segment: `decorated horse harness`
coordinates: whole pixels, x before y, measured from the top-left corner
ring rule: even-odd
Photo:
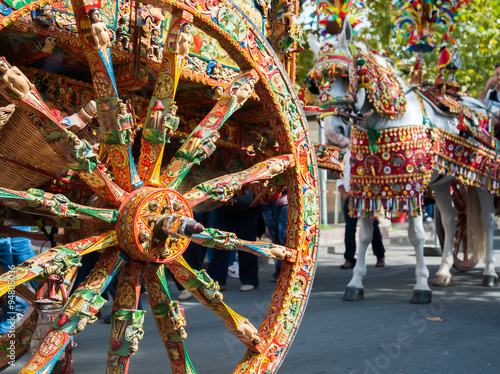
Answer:
[[[358,52],[353,44],[349,44],[349,52],[337,49],[328,42],[320,50],[317,62],[304,80],[311,93],[319,94],[319,105],[316,109],[322,118],[331,115],[348,117],[356,120],[351,135],[351,185],[350,214],[356,217],[377,218],[382,207],[387,217],[398,217],[404,212],[412,216],[422,214],[423,196],[434,171],[454,178],[464,184],[486,189],[495,194],[500,190],[500,174],[497,160],[498,154],[498,142],[488,133],[488,117],[458,102],[458,98],[464,94],[452,88],[443,93],[444,89],[429,85],[414,86],[405,92],[392,69],[378,62],[372,54]],[[406,113],[406,97],[411,91],[415,91],[424,119],[422,125],[398,127],[382,130],[361,127],[367,118],[374,114],[386,119],[397,120]],[[427,115],[424,101],[445,116],[458,118],[457,135],[435,127]],[[363,115],[353,108],[358,101],[357,93],[360,88],[365,88],[367,100],[372,104],[373,110]],[[347,95],[333,97],[329,92],[337,77],[348,78],[349,88]]]

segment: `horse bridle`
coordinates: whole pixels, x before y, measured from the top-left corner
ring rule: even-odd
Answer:
[[[347,112],[332,106],[331,108],[319,111],[318,119],[322,119],[328,116],[339,115],[337,116],[342,116],[350,118],[359,122],[365,121],[369,116],[369,115],[364,116],[356,115]]]
[[[339,101],[334,102],[331,107],[317,110],[319,114],[317,119],[322,119],[328,116],[333,116],[333,115],[345,117],[357,121],[358,123],[363,122],[369,117],[371,116],[372,112],[369,112],[365,115],[360,115],[360,113],[354,114],[355,110],[354,105],[357,99],[358,83],[358,63],[354,61],[358,59],[356,56],[349,56],[350,63],[355,66],[354,70],[355,78],[355,87],[353,87],[352,98],[352,103],[347,103],[351,109],[352,112],[347,111],[339,108],[334,105],[339,103]],[[330,58],[339,59],[345,61],[347,56],[340,54],[338,55],[330,54]],[[349,51],[352,53],[351,46]],[[348,79],[351,80],[351,77],[348,76]]]

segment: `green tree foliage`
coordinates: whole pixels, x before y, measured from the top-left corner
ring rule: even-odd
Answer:
[[[462,88],[467,91],[473,96],[477,96],[482,90],[486,81],[492,74],[494,65],[500,62],[500,0],[470,0],[469,4],[465,4],[459,11],[455,28],[450,35],[452,39],[456,39],[464,67],[457,74],[457,80],[462,84]],[[391,28],[396,14],[389,0],[372,0],[366,2],[367,12],[367,17],[371,25],[361,30],[359,37],[369,48],[384,52],[390,56],[396,61],[400,61],[404,64],[412,65],[416,57],[416,52],[412,56],[408,50],[408,41],[394,33]],[[439,46],[441,45],[444,32],[437,32],[436,39],[437,48],[432,52],[424,55],[426,66],[424,78],[433,82],[437,75],[437,68],[439,57]]]
[[[456,40],[464,67],[457,74],[457,80],[462,84],[462,88],[467,91],[473,96],[477,96],[482,91],[487,80],[492,75],[495,64],[500,63],[500,0],[469,0],[469,4],[464,4],[459,10],[455,28],[450,34],[451,38]],[[368,49],[372,49],[391,57],[402,71],[407,73],[413,65],[417,57],[416,53],[410,54],[408,42],[395,32],[392,28],[397,12],[393,9],[391,0],[367,0],[365,9],[367,21],[365,25],[360,25],[354,39],[365,43]],[[438,73],[437,67],[440,54],[439,49],[442,43],[444,30],[436,32],[435,41],[437,48],[432,52],[424,54],[425,63],[424,78],[429,81],[434,82]],[[302,52],[298,59],[298,80],[302,77],[313,64],[310,53]]]
[[[314,53],[310,49],[308,43],[304,46],[305,50],[297,54],[296,69],[297,67],[296,76],[296,82],[299,86],[303,86],[302,81],[310,69],[313,67],[315,58]],[[312,32],[309,29],[306,33]]]

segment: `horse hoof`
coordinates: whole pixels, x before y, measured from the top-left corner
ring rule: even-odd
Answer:
[[[432,299],[432,291],[428,290],[414,290],[412,296],[410,300],[410,303],[415,304],[427,304],[431,303]]]
[[[492,275],[483,275],[482,286],[487,287],[496,287],[498,284],[498,278]]]
[[[347,288],[344,295],[342,299],[344,301],[359,301],[363,300],[364,293],[364,289],[360,288],[351,287],[347,287]]]
[[[436,275],[434,279],[433,285],[443,287],[451,286],[452,282],[452,275],[444,275],[438,274],[440,275]]]

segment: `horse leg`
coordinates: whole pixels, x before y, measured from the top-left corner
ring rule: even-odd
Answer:
[[[351,280],[347,286],[343,299],[345,301],[362,301],[364,294],[363,279],[366,274],[366,254],[368,246],[371,242],[373,237],[373,219],[362,218],[358,221],[360,222],[359,241],[359,249],[357,261],[353,271],[353,275]]]
[[[451,286],[452,276],[450,270],[453,265],[453,250],[456,227],[457,212],[453,205],[452,198],[450,194],[451,180],[450,182],[438,185],[433,187],[436,203],[437,206],[441,214],[442,223],[445,235],[444,236],[445,238],[441,265],[435,276],[433,284],[437,286]]]
[[[416,282],[410,302],[416,304],[427,304],[431,302],[432,298],[432,292],[429,287],[428,284],[429,271],[424,262],[424,250],[425,234],[423,226],[423,215],[409,218],[408,236],[415,249],[416,261]]]
[[[493,243],[493,236],[495,225],[494,214],[495,216],[494,196],[487,191],[477,189],[481,207],[481,219],[485,231],[486,239],[485,268],[483,274],[483,278],[482,285],[488,287],[495,287],[498,283],[498,276],[495,270],[495,261]]]

